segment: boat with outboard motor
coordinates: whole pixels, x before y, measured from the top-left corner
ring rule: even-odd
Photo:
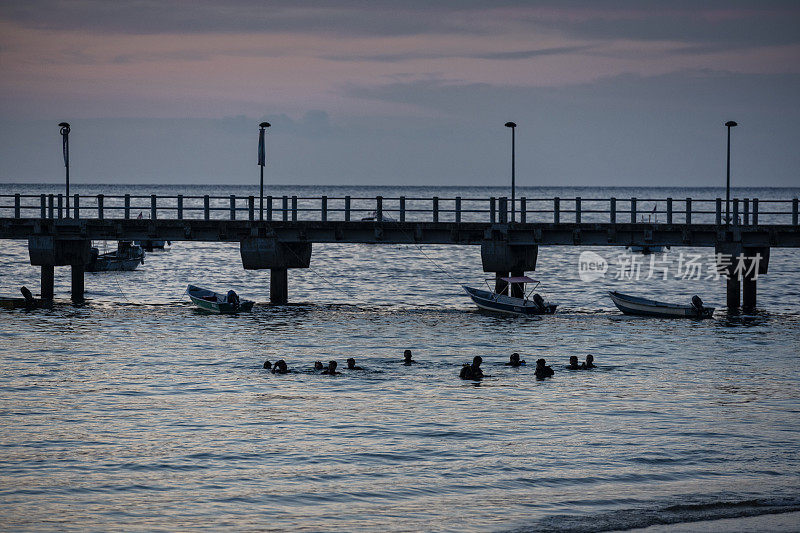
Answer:
[[[690,305],[676,304],[667,303],[649,299],[627,295],[614,291],[608,293],[615,304],[624,314],[667,318],[712,318],[715,308],[704,306],[702,300],[696,295],[692,297]]]
[[[525,292],[524,285],[536,283],[526,296],[520,297],[510,296],[502,293],[498,294],[490,288],[489,281],[495,281],[495,278],[487,278],[486,281],[489,291],[462,286],[465,291],[479,308],[489,311],[517,315],[539,315],[555,313],[557,305],[546,303],[538,293],[534,293],[540,282],[527,276],[518,276],[514,277],[503,277],[499,279],[511,286],[516,285],[523,285],[523,296]]]
[[[632,253],[639,253],[643,255],[657,254],[664,253],[669,250],[670,250],[670,246],[656,245],[632,245],[625,247]]]
[[[134,271],[139,265],[144,263],[145,253],[141,246],[133,244],[129,241],[119,241],[117,250],[101,254],[99,253],[99,249],[95,247],[91,248],[91,255],[90,260],[85,267],[86,271],[90,272],[113,271]]]
[[[140,246],[147,252],[152,252],[155,250],[165,250],[166,246],[171,246],[171,241],[163,240],[143,240],[141,241],[135,241],[134,245],[135,244]]]
[[[250,311],[254,305],[254,301],[240,299],[234,290],[229,290],[227,294],[222,294],[206,289],[201,288],[190,284],[187,289],[187,293],[194,304],[203,311],[220,314],[232,314]]]

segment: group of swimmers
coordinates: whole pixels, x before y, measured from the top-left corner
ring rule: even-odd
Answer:
[[[475,356],[472,363],[463,365],[459,374],[460,379],[473,380],[481,380],[484,376],[481,366],[483,360],[481,356]],[[584,370],[596,368],[593,362],[594,358],[591,354],[586,356],[585,362],[579,364],[577,356],[571,356],[565,369],[572,370]],[[551,366],[547,365],[545,359],[541,358],[536,361],[534,374],[537,379],[541,380],[554,375],[554,371]],[[342,373],[337,371],[338,363],[334,360],[330,360],[327,367],[320,361],[314,362],[313,371],[325,375],[338,375]],[[281,359],[273,364],[268,360],[264,362],[263,368],[269,370],[274,374],[285,374],[290,373],[285,360]],[[504,366],[519,367],[525,365],[525,360],[521,360],[519,354],[515,352],[510,355],[509,361]],[[413,360],[411,350],[405,349],[402,365],[409,366],[417,362]],[[351,357],[347,359],[347,370],[366,370],[356,364],[355,359]]]

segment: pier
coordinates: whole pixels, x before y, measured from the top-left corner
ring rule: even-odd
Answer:
[[[27,239],[31,265],[41,267],[41,299],[53,300],[54,266],[71,266],[73,302],[84,301],[84,270],[93,240],[146,240],[238,242],[244,269],[270,269],[270,302],[288,303],[289,269],[310,267],[313,243],[438,244],[481,246],[482,270],[496,274],[498,290],[518,294],[520,287],[504,287],[499,278],[535,270],[540,246],[671,246],[714,247],[715,253],[752,262],[758,257],[758,276],[767,273],[770,248],[800,248],[797,198],[783,200],[733,199],[727,207],[723,199],[663,198],[516,198],[512,203],[508,198],[416,197],[389,198],[265,196],[263,210],[257,196],[71,195],[69,203],[65,196],[52,194],[30,195],[0,195],[0,239]],[[755,309],[757,299],[755,268],[741,279],[730,271],[726,282],[728,309]]]

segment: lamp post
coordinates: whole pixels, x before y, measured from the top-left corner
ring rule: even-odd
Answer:
[[[515,132],[516,124],[513,122],[508,122],[504,124],[506,127],[511,128],[512,134],[512,146],[511,169],[511,221],[515,223]]]
[[[65,167],[66,181],[66,218],[70,218],[70,207],[69,200],[70,202],[69,181],[69,145],[68,136],[70,132],[70,124],[63,122],[59,123],[60,133],[62,136],[62,148]]]
[[[730,150],[731,128],[739,125],[734,121],[729,121],[724,124],[727,128],[727,168],[726,191],[726,225],[729,225],[731,219],[730,214]]]
[[[265,129],[271,126],[269,122],[263,122],[259,124],[258,164],[260,167],[260,193],[259,216],[259,220],[263,220],[264,181],[265,151]]]

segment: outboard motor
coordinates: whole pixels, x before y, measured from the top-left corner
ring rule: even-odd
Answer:
[[[34,306],[35,302],[34,298],[30,290],[26,286],[22,286],[20,290],[25,300],[26,308],[30,308]]]
[[[239,304],[239,298],[237,294],[233,290],[229,290],[226,296],[226,298],[227,302],[233,304],[234,308],[238,308]]]
[[[537,293],[535,293],[532,299],[534,303],[540,310],[544,310],[546,306],[544,301],[542,297]]]
[[[694,308],[698,313],[703,311],[703,303],[699,296],[695,295],[691,298],[692,305]]]

